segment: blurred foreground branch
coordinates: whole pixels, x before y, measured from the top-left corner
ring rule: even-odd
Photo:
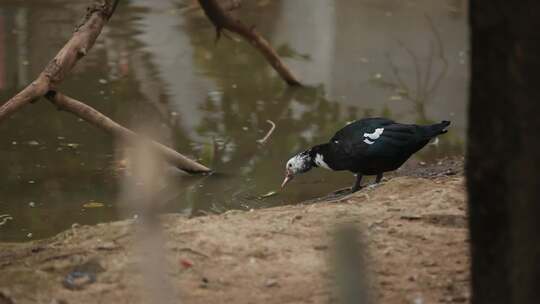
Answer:
[[[347,304],[356,304],[360,303],[365,304],[373,303],[370,288],[369,273],[366,260],[365,245],[362,238],[362,234],[352,225],[344,225],[337,230],[335,234],[334,266],[335,270],[338,296],[339,300],[338,303]]]
[[[236,33],[245,39],[254,47],[259,50],[274,69],[289,86],[301,86],[300,82],[292,72],[283,62],[279,57],[275,50],[271,46],[268,41],[261,36],[255,29],[254,27],[249,27],[242,23],[241,21],[234,18],[219,4],[217,0],[198,0],[201,6],[208,18],[216,28],[216,41],[218,41],[223,30],[227,30]]]

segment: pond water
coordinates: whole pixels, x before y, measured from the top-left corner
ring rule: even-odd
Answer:
[[[347,172],[333,173],[318,169],[295,179],[285,190],[265,199],[258,199],[261,195],[278,189],[283,177],[285,161],[294,153],[327,140],[348,121],[368,116],[384,116],[403,122],[424,123],[450,119],[453,123],[450,132],[442,137],[439,145],[426,148],[410,162],[427,161],[463,153],[466,127],[467,63],[466,0],[246,0],[236,14],[248,24],[253,24],[275,47],[296,75],[309,86],[289,89],[255,50],[242,40],[224,38],[215,45],[215,31],[191,0],[123,1],[88,56],[83,59],[61,87],[62,91],[88,103],[122,124],[135,129],[150,123],[159,128],[160,140],[215,169],[219,173],[206,177],[191,177],[178,174],[166,185],[170,191],[165,211],[195,215],[232,209],[249,209],[295,203],[327,194],[352,183],[353,176]],[[122,162],[120,149],[110,136],[69,114],[58,111],[44,100],[27,107],[0,125],[0,215],[8,215],[13,218],[0,227],[0,241],[22,241],[50,236],[75,224],[92,224],[131,216],[117,211],[121,184],[118,172]],[[66,42],[89,1],[3,0],[0,6],[0,102],[4,102],[30,82]],[[266,120],[273,120],[278,126],[266,145],[260,146],[255,140],[262,138],[270,127]],[[90,202],[104,203],[100,208],[83,207]]]

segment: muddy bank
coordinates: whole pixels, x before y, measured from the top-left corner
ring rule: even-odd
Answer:
[[[381,303],[444,303],[468,301],[468,264],[464,180],[460,173],[434,177],[395,177],[385,181],[381,186],[332,201],[257,210],[252,212],[231,211],[224,214],[187,219],[176,215],[163,216],[167,274],[176,292],[185,303],[328,303],[337,302],[333,287],[335,277],[329,258],[332,252],[333,232],[337,224],[352,223],[360,228],[366,240],[373,293]],[[0,244],[0,303],[144,303],[142,280],[133,247],[133,221],[122,221],[94,226],[76,227],[49,239],[23,244]],[[66,275],[75,269],[96,273],[95,281],[79,290],[65,288]]]

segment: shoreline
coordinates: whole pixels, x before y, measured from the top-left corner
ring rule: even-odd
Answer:
[[[336,303],[335,274],[332,262],[335,230],[343,224],[354,225],[361,233],[365,252],[368,277],[373,296],[381,303],[414,303],[420,300],[424,303],[463,303],[469,300],[469,257],[464,180],[462,167],[452,171],[425,169],[416,172],[429,177],[397,176],[384,181],[382,185],[329,201],[321,201],[246,211],[229,211],[222,214],[197,217],[189,219],[179,215],[163,215],[162,219],[166,276],[174,288],[175,296],[188,303],[212,303],[217,301],[232,303]],[[0,243],[0,296],[18,303],[50,302],[65,303],[95,303],[96,299],[105,303],[145,303],[143,278],[137,265],[133,219],[115,222],[72,228],[51,238],[23,243]],[[96,281],[77,290],[69,290],[62,283],[70,272],[91,264],[90,272],[95,272]],[[446,167],[439,163],[437,168]]]

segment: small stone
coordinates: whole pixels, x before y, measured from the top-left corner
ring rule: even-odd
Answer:
[[[411,221],[418,220],[422,219],[422,216],[418,215],[410,214],[404,214],[400,216],[400,219],[408,220]]]
[[[36,205],[36,203],[34,202],[30,202],[28,203],[29,207],[34,208]]]
[[[208,288],[209,281],[208,278],[204,277],[201,280],[201,284],[199,284],[199,287],[202,288]]]
[[[97,81],[101,84],[107,84],[108,81],[105,79],[102,78]]]
[[[328,246],[326,245],[315,245],[313,248],[316,250],[327,250],[328,248]]]
[[[106,242],[101,244],[96,247],[97,250],[110,251],[114,250],[120,247],[113,242]]]
[[[269,288],[271,287],[275,287],[279,286],[279,284],[277,280],[273,279],[269,279],[265,282],[265,286]]]
[[[32,238],[33,236],[33,234],[32,233],[28,233],[26,236],[28,237],[26,238]]]

